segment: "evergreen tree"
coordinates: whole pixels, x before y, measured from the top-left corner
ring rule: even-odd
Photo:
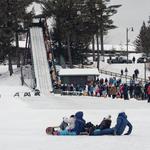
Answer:
[[[32,14],[29,12],[28,14],[26,10],[29,5],[34,1],[32,0],[7,0],[8,2],[9,12],[11,15],[12,25],[12,29],[15,35],[16,47],[15,51],[16,49],[17,62],[17,66],[20,67],[20,56],[19,45],[19,41],[18,37],[19,31],[21,28],[20,23],[24,23],[28,17],[28,19],[31,19]]]
[[[148,56],[148,55],[150,52],[150,27],[149,23],[147,27],[144,21],[143,24],[140,30],[140,32],[135,41],[136,50],[144,53]]]
[[[11,27],[12,25],[11,19],[11,15],[9,11],[9,9],[8,0],[6,2],[6,0],[4,1],[0,1],[0,11],[1,9],[0,14],[1,18],[0,27],[0,49],[4,52],[3,55],[8,55],[9,65],[9,70],[11,76],[13,72],[11,61],[12,50],[12,46],[11,44],[13,40],[13,32]]]
[[[121,7],[121,5],[110,5],[110,0],[93,0],[92,2],[89,0],[87,2],[87,3],[89,7],[89,9],[91,13],[92,20],[97,24],[97,29],[95,35],[96,33],[97,49],[98,53],[97,60],[97,67],[99,70],[100,55],[99,48],[100,50],[99,45],[99,37],[100,35],[101,52],[102,56],[104,56],[104,35],[106,35],[110,29],[114,29],[117,27],[113,24],[113,20],[111,18],[113,15],[117,13],[117,8]]]
[[[69,59],[68,58],[71,67],[72,66],[72,62],[75,63],[76,61],[79,62],[79,59],[83,61],[86,56],[85,55],[88,49],[89,44],[92,42],[94,35],[97,35],[97,40],[100,34],[101,40],[102,50],[103,52],[103,35],[106,34],[109,29],[116,28],[113,24],[113,20],[109,18],[117,12],[116,9],[121,6],[119,5],[107,6],[106,4],[111,0],[56,0],[40,0],[43,6],[43,11],[46,16],[53,17],[54,21],[53,27],[53,36],[54,46],[58,49],[57,54],[61,54],[68,57]],[[66,52],[68,52],[68,53],[66,56]]]
[[[45,1],[42,1],[43,6],[43,10],[46,15],[50,17],[53,17],[55,21],[54,23],[53,34],[52,33],[53,40],[55,44],[56,49],[59,49],[59,53],[57,50],[57,54],[61,54],[61,55],[68,56],[68,61],[69,59],[70,66],[72,66],[72,60],[74,64],[75,63],[80,61],[78,60],[83,60],[84,58],[83,56],[85,51],[88,47],[89,44],[91,40],[91,37],[89,33],[91,27],[89,22],[91,22],[91,21],[87,14],[87,9],[84,0],[49,0]],[[67,51],[67,55],[66,54]]]
[[[13,70],[11,62],[11,58],[15,51],[17,51],[17,58],[20,58],[19,53],[19,48],[18,35],[19,23],[26,19],[27,14],[26,9],[32,1],[33,0],[25,0],[27,1],[21,0],[2,0],[4,1],[0,1],[0,38],[0,50],[3,51],[2,55],[8,55],[9,65],[10,76],[11,74],[12,76]],[[16,47],[14,50],[14,46],[12,44],[15,39],[16,43]]]

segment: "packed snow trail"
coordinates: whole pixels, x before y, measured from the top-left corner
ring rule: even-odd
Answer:
[[[42,28],[40,27],[32,27],[30,28],[31,46],[33,61],[35,75],[37,88],[36,86],[36,88],[40,90],[40,92],[44,94],[49,95],[52,90],[52,85],[50,73],[47,58],[46,51],[44,41]]]

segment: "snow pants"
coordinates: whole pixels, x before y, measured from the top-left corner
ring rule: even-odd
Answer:
[[[72,136],[76,135],[76,132],[71,132],[67,130],[61,130],[63,131],[59,131],[58,135],[62,136],[60,135],[64,136],[68,136],[68,135]]]
[[[106,135],[114,135],[114,130],[115,132],[114,128],[108,128],[110,129],[99,130],[95,130],[93,135],[95,136]]]
[[[150,93],[148,96],[148,103],[150,103]]]

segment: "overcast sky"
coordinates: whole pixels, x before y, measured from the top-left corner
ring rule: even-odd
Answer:
[[[136,37],[138,35],[143,22],[143,21],[147,22],[149,18],[150,14],[150,0],[111,0],[111,5],[114,4],[120,4],[123,6],[118,9],[118,13],[117,14],[113,16],[114,24],[119,28],[112,30],[109,31],[109,35],[106,37],[105,38],[105,43],[114,44],[126,44],[126,28],[134,27],[134,32],[129,31],[129,34],[130,44],[132,44]],[[39,8],[38,9],[39,11]]]
[[[135,39],[137,35],[138,35],[143,22],[144,21],[147,23],[148,20],[150,15],[150,0],[111,0],[112,3],[110,4],[120,4],[123,6],[118,9],[118,13],[113,17],[114,23],[118,28],[114,30],[111,31],[109,35],[106,39],[106,42],[111,44],[125,44],[126,42],[126,28],[134,27],[134,32],[129,31],[129,39],[131,40],[131,44]]]

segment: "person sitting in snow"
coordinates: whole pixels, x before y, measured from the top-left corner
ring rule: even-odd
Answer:
[[[96,136],[107,135],[122,135],[125,130],[125,129],[128,125],[129,130],[128,128],[127,134],[126,132],[124,135],[130,135],[132,131],[132,124],[128,121],[127,116],[125,113],[126,112],[123,112],[119,113],[117,118],[117,122],[115,126],[115,127],[107,129],[96,131],[94,131],[92,135]]]
[[[69,118],[65,117],[64,117],[62,122],[59,127],[60,127],[61,130],[66,130],[64,129],[70,130],[74,128],[75,124],[75,116],[73,115],[72,114]]]
[[[46,133],[50,135],[57,135],[58,131],[68,130],[72,130],[75,126],[75,115],[71,115],[69,118],[65,117],[63,117],[63,120],[59,126],[47,127],[46,129]]]
[[[93,132],[100,131],[105,129],[109,129],[111,125],[112,120],[111,119],[111,115],[109,115],[109,116],[105,118],[105,116],[99,125],[94,126],[89,129],[89,135],[93,135],[95,133]]]
[[[100,123],[98,127],[99,127],[100,130],[102,130],[110,128],[112,120],[111,119],[111,115],[107,116],[109,117],[103,118],[103,119],[101,123]]]
[[[65,130],[62,130],[54,132],[55,135],[79,135],[80,133],[85,131],[85,127],[84,129],[85,125],[85,120],[83,118],[83,113],[84,112],[80,111],[76,113],[75,116],[75,121],[74,128],[68,128],[67,126]]]

